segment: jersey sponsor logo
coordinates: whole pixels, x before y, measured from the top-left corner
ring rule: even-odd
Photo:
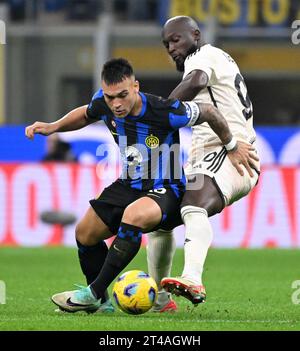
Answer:
[[[152,149],[157,148],[159,145],[159,138],[151,134],[151,135],[146,137],[145,142],[146,146]]]

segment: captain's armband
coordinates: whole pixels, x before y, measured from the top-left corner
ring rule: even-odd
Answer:
[[[192,102],[183,102],[184,105],[186,109],[186,113],[189,120],[189,121],[187,125],[188,126],[190,127],[194,125],[198,119],[201,113],[201,112],[197,103],[190,101]]]

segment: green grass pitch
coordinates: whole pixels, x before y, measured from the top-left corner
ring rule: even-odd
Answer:
[[[195,307],[183,298],[176,297],[179,307],[179,312],[174,314],[160,314],[148,313],[138,316],[127,315],[120,311],[113,314],[95,314],[89,315],[82,312],[74,314],[59,314],[54,312],[55,307],[50,300],[51,295],[57,292],[76,289],[72,283],[84,283],[77,258],[76,248],[2,248],[0,250],[0,279],[6,283],[6,304],[0,304],[0,330],[92,330],[103,331],[126,330],[189,331],[218,330],[300,330],[300,304],[292,304],[292,294],[297,294],[297,290],[292,288],[292,282],[300,279],[300,250],[263,249],[259,250],[233,249],[210,249],[206,265],[205,280],[208,296],[207,303]],[[146,263],[145,249],[141,249],[138,255],[125,270],[136,269],[147,270]],[[172,274],[176,275],[181,272],[183,257],[183,250],[178,248],[174,261]],[[300,298],[300,290],[297,297]]]

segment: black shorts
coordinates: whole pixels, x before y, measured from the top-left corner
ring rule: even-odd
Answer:
[[[180,213],[180,205],[184,192],[183,188],[176,186],[144,191],[137,190],[124,185],[120,181],[116,181],[106,188],[103,191],[99,197],[90,201],[90,204],[97,214],[108,227],[113,234],[117,234],[125,208],[130,204],[140,198],[147,196],[154,200],[159,206],[162,212],[162,220],[156,227],[151,229],[151,231],[158,229],[170,230],[182,224],[182,221]]]

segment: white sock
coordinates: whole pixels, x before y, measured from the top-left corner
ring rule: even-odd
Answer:
[[[182,219],[185,225],[185,238],[184,253],[185,261],[182,276],[194,282],[195,285],[202,285],[202,276],[204,264],[207,254],[207,253],[212,241],[213,233],[211,225],[208,219],[207,211],[202,208],[194,206],[184,206],[181,210]]]
[[[169,298],[170,294],[160,287],[160,281],[165,277],[170,276],[172,264],[172,260],[176,249],[176,244],[174,236],[172,231],[157,230],[148,234],[147,255],[148,268],[148,272],[153,278],[156,282],[159,290],[157,304],[164,304]]]

